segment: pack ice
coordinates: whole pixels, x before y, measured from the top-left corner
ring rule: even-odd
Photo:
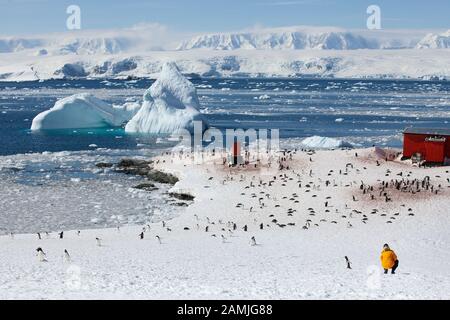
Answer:
[[[126,104],[123,106],[113,106],[103,101],[88,93],[80,93],[58,100],[52,108],[37,115],[32,121],[31,130],[73,129],[78,128],[92,128],[115,127],[120,126],[130,119],[136,112],[138,106]]]
[[[199,110],[200,105],[194,85],[182,75],[175,64],[171,62],[163,63],[161,72],[159,77],[145,93],[143,99],[143,105],[139,111],[127,124],[125,128],[125,132],[142,133],[173,133],[183,129],[192,129],[194,120],[202,121],[204,127],[208,126]]]

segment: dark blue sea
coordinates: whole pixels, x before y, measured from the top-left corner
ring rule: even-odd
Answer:
[[[383,80],[307,79],[252,79],[191,79],[197,88],[202,108],[210,125],[222,129],[230,128],[279,129],[281,139],[294,143],[305,137],[315,135],[341,138],[359,146],[379,145],[397,147],[401,146],[401,132],[406,126],[433,127],[450,127],[450,82]],[[53,106],[56,100],[75,93],[89,92],[108,102],[119,105],[129,101],[140,101],[145,90],[152,84],[153,80],[142,79],[138,80],[55,80],[27,82],[0,82],[0,155],[49,151],[70,151],[89,150],[94,145],[101,148],[118,149],[136,149],[144,145],[148,148],[160,148],[156,136],[138,136],[126,134],[122,128],[70,130],[37,133],[29,131],[32,119],[39,113]]]

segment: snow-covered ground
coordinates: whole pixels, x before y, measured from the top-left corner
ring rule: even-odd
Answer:
[[[144,298],[205,299],[224,298],[357,299],[365,298],[384,299],[450,299],[450,243],[448,206],[450,198],[449,167],[423,168],[412,167],[408,162],[386,161],[379,149],[296,152],[284,164],[290,167],[279,172],[274,160],[270,169],[264,160],[259,168],[233,169],[222,166],[221,154],[203,156],[203,161],[194,163],[190,156],[175,154],[162,157],[156,167],[177,174],[181,179],[172,190],[195,195],[194,203],[172,220],[145,225],[115,229],[82,230],[80,234],[66,230],[64,239],[59,239],[55,232],[39,241],[35,233],[0,236],[0,298],[100,298]],[[430,182],[437,194],[424,190],[415,194],[386,189],[392,201],[386,202],[378,189],[381,181],[422,179],[430,176]],[[383,243],[389,243],[399,257],[400,265],[396,275],[381,275],[379,256]],[[48,262],[40,262],[34,254],[38,246],[46,252]],[[16,193],[11,196],[23,211],[30,210]],[[375,191],[364,194],[360,183],[366,188],[373,186]],[[64,260],[64,248],[71,254],[71,262]],[[345,256],[352,262],[352,269],[346,269]],[[51,199],[42,196],[41,203],[50,205]],[[137,237],[145,226],[144,239]],[[252,246],[250,240],[254,235],[257,245]],[[101,238],[101,246],[97,245],[96,237]]]

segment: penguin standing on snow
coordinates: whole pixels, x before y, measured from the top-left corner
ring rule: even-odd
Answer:
[[[41,247],[39,247],[36,249],[38,258],[40,262],[47,262],[46,255],[44,251],[43,251]]]
[[[157,241],[158,239],[159,244],[162,244],[161,239],[158,235],[156,235]]]
[[[256,240],[254,236],[252,236],[251,239],[251,246],[256,246],[257,242],[256,244]]]
[[[71,261],[71,257],[66,248],[64,251],[64,258],[66,262],[70,263]]]
[[[347,269],[353,269],[351,267],[351,263],[347,256],[345,256],[345,258],[347,265]]]
[[[37,235],[39,240],[43,239],[41,237],[41,235],[38,231]]]
[[[144,232],[141,232],[139,235],[139,237],[141,240],[144,239]]]
[[[64,235],[64,233],[62,230],[59,234],[59,238],[62,239],[63,239]]]
[[[101,241],[101,239],[97,237],[96,236],[95,240],[96,238],[97,246],[101,247],[102,246]]]

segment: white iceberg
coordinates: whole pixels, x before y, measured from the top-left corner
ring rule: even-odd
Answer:
[[[134,104],[126,104],[123,106],[112,106],[90,94],[84,93],[80,93],[58,100],[52,108],[37,115],[32,121],[31,130],[75,129],[80,128],[92,128],[115,127],[120,126],[129,120],[137,111],[138,105]]]
[[[310,136],[312,137],[305,138],[301,143],[303,147],[311,149],[327,149],[348,148],[352,148],[353,146],[349,143],[342,140],[337,139],[333,138],[317,136]]]
[[[194,85],[183,76],[174,63],[165,63],[162,67],[159,77],[145,93],[143,98],[144,102],[141,108],[138,112],[127,124],[125,128],[125,132],[142,133],[174,133],[182,129],[192,129],[193,125],[193,121],[202,121],[204,127],[208,126],[199,110],[200,105]]]

